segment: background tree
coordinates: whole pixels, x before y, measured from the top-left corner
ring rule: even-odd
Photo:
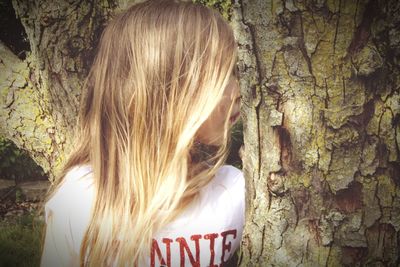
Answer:
[[[242,266],[348,265],[399,266],[400,234],[399,92],[400,28],[400,4],[395,0],[359,0],[355,1],[329,0],[308,1],[290,0],[214,1],[199,1],[217,6],[230,19],[240,46],[239,67],[241,71],[242,105],[245,151],[243,160],[247,189],[247,218],[240,260]],[[80,88],[90,66],[101,30],[112,14],[126,5],[128,1],[73,1],[20,0],[11,2],[26,32],[30,50],[26,55],[19,53],[19,57],[10,45],[0,44],[0,122],[0,133],[28,151],[38,164],[42,166],[52,179],[70,149],[79,101]]]

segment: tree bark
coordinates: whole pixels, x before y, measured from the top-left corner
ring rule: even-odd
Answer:
[[[233,22],[240,48],[241,91],[243,96],[242,115],[244,126],[245,157],[243,162],[247,189],[247,215],[240,262],[242,266],[399,266],[400,226],[399,100],[400,20],[398,14],[400,7],[399,1],[333,1],[257,0],[237,2]]]

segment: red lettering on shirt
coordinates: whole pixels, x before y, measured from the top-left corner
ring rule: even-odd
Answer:
[[[158,259],[161,265],[165,265],[166,264],[164,259],[162,256],[161,251],[158,245],[157,240],[153,239],[152,241],[151,256],[151,267],[155,267],[155,253],[157,253]],[[166,243],[166,248],[167,266],[170,267],[171,267],[171,261],[170,244],[174,241],[171,239],[167,238],[163,238],[162,241],[165,245]]]
[[[186,241],[183,237],[176,238],[176,240],[179,244],[180,250],[180,266],[183,267],[185,266],[185,254],[184,249],[187,253],[192,266],[195,267],[200,267],[200,254],[199,239],[203,236],[199,235],[192,235],[190,239],[195,242],[195,258],[197,259],[194,259],[193,255]]]
[[[184,237],[180,237],[176,238],[176,241],[179,245],[179,255],[180,267],[184,267],[187,260],[191,261],[189,266],[200,267],[200,255],[207,257],[209,254],[209,262],[208,266],[213,267],[224,266],[227,262],[232,253],[232,246],[234,241],[237,237],[237,229],[232,229],[219,233],[208,233],[203,236],[204,241],[202,241],[202,235],[198,234],[192,235],[189,240],[194,241],[194,250],[189,245]],[[151,249],[151,267],[162,266],[178,266],[178,262],[172,262],[171,253],[171,244],[173,244],[173,239],[167,238],[163,238],[161,247],[161,249],[157,240],[153,239]],[[215,248],[216,244],[222,245],[220,250],[221,256],[221,265],[218,265],[218,260],[216,260],[216,253]],[[200,242],[209,242],[209,250],[204,251],[200,254]],[[158,260],[156,263],[156,255]],[[206,260],[203,264],[207,264]],[[226,254],[228,254],[226,259],[225,261]]]
[[[210,260],[209,267],[218,267],[218,265],[215,265],[214,262],[215,252],[214,248],[215,240],[218,236],[218,234],[216,233],[209,233],[211,234],[206,234],[204,237],[204,239],[209,239],[210,241]]]
[[[236,229],[233,230],[229,230],[221,233],[222,237],[223,237],[222,246],[222,253],[221,260],[222,264],[226,263],[225,259],[224,261],[226,251],[230,252],[231,248],[231,242],[230,240],[227,244],[226,241],[228,235],[233,235],[233,239],[236,239],[236,233],[237,233]]]

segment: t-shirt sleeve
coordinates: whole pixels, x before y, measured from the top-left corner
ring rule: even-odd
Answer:
[[[86,168],[80,167],[76,167],[67,174],[62,184],[55,193],[48,201],[45,205],[45,210],[46,232],[45,241],[41,261],[41,266],[79,266],[79,256],[80,246],[89,221],[92,201],[93,197],[93,189],[91,185],[92,181],[86,176],[90,171]]]

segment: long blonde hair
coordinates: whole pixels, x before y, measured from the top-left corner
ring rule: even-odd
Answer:
[[[225,124],[223,142],[207,157],[196,161],[196,132],[221,100],[236,62],[237,48],[232,29],[217,12],[199,4],[169,0],[157,0],[135,4],[111,20],[103,32],[96,57],[84,86],[81,109],[78,117],[77,138],[74,151],[70,155],[61,174],[61,179],[74,166],[88,164],[92,167],[95,195],[92,217],[81,246],[80,266],[99,266],[110,265],[114,262],[124,266],[135,266],[150,251],[150,241],[154,234],[174,218],[195,199],[200,189],[209,182],[226,159],[229,145],[229,118]]]

